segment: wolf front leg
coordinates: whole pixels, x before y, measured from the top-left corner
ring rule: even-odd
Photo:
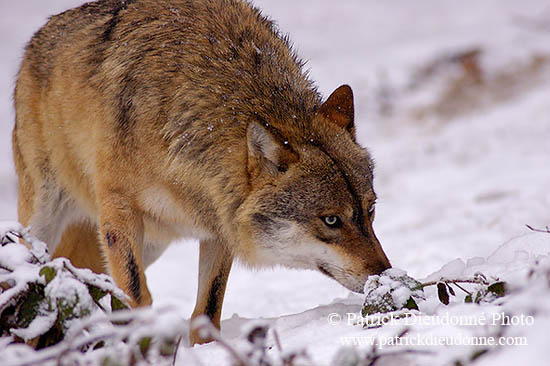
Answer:
[[[147,287],[142,259],[143,244],[144,238],[143,219],[141,215],[128,198],[114,193],[110,193],[103,196],[101,202],[100,227],[100,237],[110,273],[119,287],[130,297],[130,305],[133,307],[146,306],[152,303],[151,295]]]
[[[197,299],[196,305],[191,318],[191,322],[198,316],[203,315],[207,315],[217,329],[220,329],[220,320],[223,300],[227,281],[233,260],[233,256],[227,248],[224,242],[218,239],[213,239],[209,240],[202,240],[200,243],[199,268],[199,277]],[[196,329],[191,328],[190,335],[190,345],[206,343],[212,341],[212,339],[200,337]]]

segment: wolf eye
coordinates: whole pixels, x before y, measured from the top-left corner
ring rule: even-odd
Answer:
[[[332,216],[327,216],[321,217],[323,221],[328,227],[333,228],[338,228],[342,226],[342,224],[341,220],[338,216],[330,215]]]

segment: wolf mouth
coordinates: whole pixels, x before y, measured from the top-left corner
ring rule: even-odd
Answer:
[[[331,278],[335,279],[335,278],[328,270],[328,265],[324,263],[319,263],[317,266],[320,272],[326,275]]]
[[[320,272],[335,280],[343,286],[352,291],[358,293],[363,293],[363,285],[364,281],[362,282],[356,278],[350,278],[349,275],[346,275],[346,272],[341,269],[337,267],[332,266],[327,263],[318,263],[317,267]],[[331,267],[336,270],[336,275],[330,272],[329,269]]]

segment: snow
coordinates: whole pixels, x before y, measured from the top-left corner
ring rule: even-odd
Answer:
[[[51,329],[57,319],[57,313],[47,311],[44,304],[41,304],[39,311],[40,315],[37,315],[29,325],[25,328],[11,329],[10,332],[15,335],[25,340],[30,340],[35,338],[39,336],[44,333],[44,329]]]
[[[528,346],[505,346],[475,361],[483,365],[545,364],[550,295],[543,279],[550,249],[550,234],[531,232],[524,224],[539,228],[549,225],[550,201],[550,86],[548,69],[543,69],[526,84],[511,90],[512,97],[500,100],[493,98],[490,90],[477,90],[482,104],[463,114],[448,117],[429,113],[425,119],[416,119],[417,108],[433,104],[460,71],[453,66],[443,70],[419,89],[407,89],[417,70],[442,55],[472,48],[481,48],[480,64],[489,77],[525,68],[536,55],[550,55],[550,31],[535,24],[549,24],[550,8],[546,1],[489,0],[482,2],[471,0],[452,3],[433,0],[407,2],[288,0],[273,1],[257,0],[253,2],[276,20],[283,32],[289,32],[300,55],[309,60],[311,75],[325,96],[345,82],[354,88],[358,141],[368,147],[376,161],[375,188],[379,197],[376,210],[375,231],[393,265],[423,282],[452,277],[471,277],[480,271],[488,277],[503,279],[519,292],[489,304],[462,304],[465,294],[459,290],[447,308],[438,301],[434,286],[425,289],[426,301],[418,303],[420,312],[415,321],[484,316],[490,319],[501,312],[536,314],[533,326],[468,326],[408,324],[406,318],[373,330],[347,324],[348,313],[358,314],[365,296],[353,294],[335,282],[315,272],[281,269],[253,271],[235,264],[230,275],[222,315],[222,335],[235,347],[243,347],[243,327],[250,320],[263,320],[276,329],[284,352],[305,348],[315,365],[327,365],[346,340],[366,342],[352,349],[370,350],[369,340],[384,342],[409,327],[408,337],[470,337],[506,329],[506,335],[527,337]],[[44,22],[46,17],[81,3],[75,0],[44,1],[30,0],[23,2],[0,2],[0,111],[2,116],[0,150],[0,220],[16,220],[16,182],[11,155],[11,132],[14,117],[11,98],[15,76],[25,42]],[[156,309],[171,303],[188,316],[192,313],[197,289],[198,243],[188,240],[171,246],[146,273]],[[473,354],[475,346],[426,346],[414,348],[436,353],[393,357],[384,364],[411,365],[452,363]],[[179,350],[177,364],[230,364],[226,350],[214,343]],[[382,98],[394,108],[390,116],[382,114],[378,107]],[[527,279],[532,267],[539,268],[535,279]],[[334,313],[342,320],[334,325],[328,320]],[[356,357],[348,353],[339,353],[341,359]],[[275,344],[271,331],[266,342]]]
[[[406,271],[396,268],[391,268],[383,272],[379,275],[373,275],[368,277],[364,286],[365,301],[364,301],[362,313],[373,314],[371,313],[381,312],[385,313],[391,311],[399,310],[405,307],[411,296],[414,302],[416,300],[424,299],[420,283],[407,275]]]

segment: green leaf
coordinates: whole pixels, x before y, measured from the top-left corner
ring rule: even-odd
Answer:
[[[44,290],[44,286],[35,284],[29,284],[29,290],[27,295],[24,299],[20,304],[17,313],[17,326],[21,328],[26,328],[35,318],[39,312],[40,305],[45,299]]]
[[[490,285],[489,285],[487,289],[498,297],[501,297],[505,295],[507,291],[506,290],[506,283],[502,281],[494,283]]]
[[[144,356],[142,357],[146,357],[149,350],[151,341],[151,337],[144,337],[139,341],[139,345],[141,353]]]
[[[46,284],[49,284],[53,279],[56,275],[56,273],[57,273],[55,268],[47,266],[43,266],[45,267],[42,267],[39,273],[40,275],[45,277],[46,281]]]
[[[483,355],[489,351],[488,349],[482,349],[473,353],[470,360],[473,361],[477,359],[479,357]]]
[[[448,305],[449,303],[449,295],[447,291],[447,287],[445,283],[439,282],[437,285],[438,293],[438,297],[441,303]]]
[[[476,292],[474,300],[475,303],[479,304],[486,294],[486,291],[482,290]]]
[[[465,297],[464,302],[467,303],[472,303],[472,296],[469,294]]]
[[[92,285],[89,285],[87,286],[90,294],[94,301],[97,302],[107,294],[108,293],[104,291],[97,287]]]
[[[112,311],[114,311],[128,309],[128,306],[126,305],[119,299],[113,295],[111,295],[111,307]]]
[[[81,302],[77,292],[76,294],[75,292],[74,297],[58,298],[57,302],[58,316],[58,322],[62,327],[64,334],[70,325],[70,321],[77,318],[81,318],[90,315],[90,309],[86,308]]]
[[[418,307],[415,301],[411,295],[407,301],[405,308],[409,309],[413,309],[418,310]]]

